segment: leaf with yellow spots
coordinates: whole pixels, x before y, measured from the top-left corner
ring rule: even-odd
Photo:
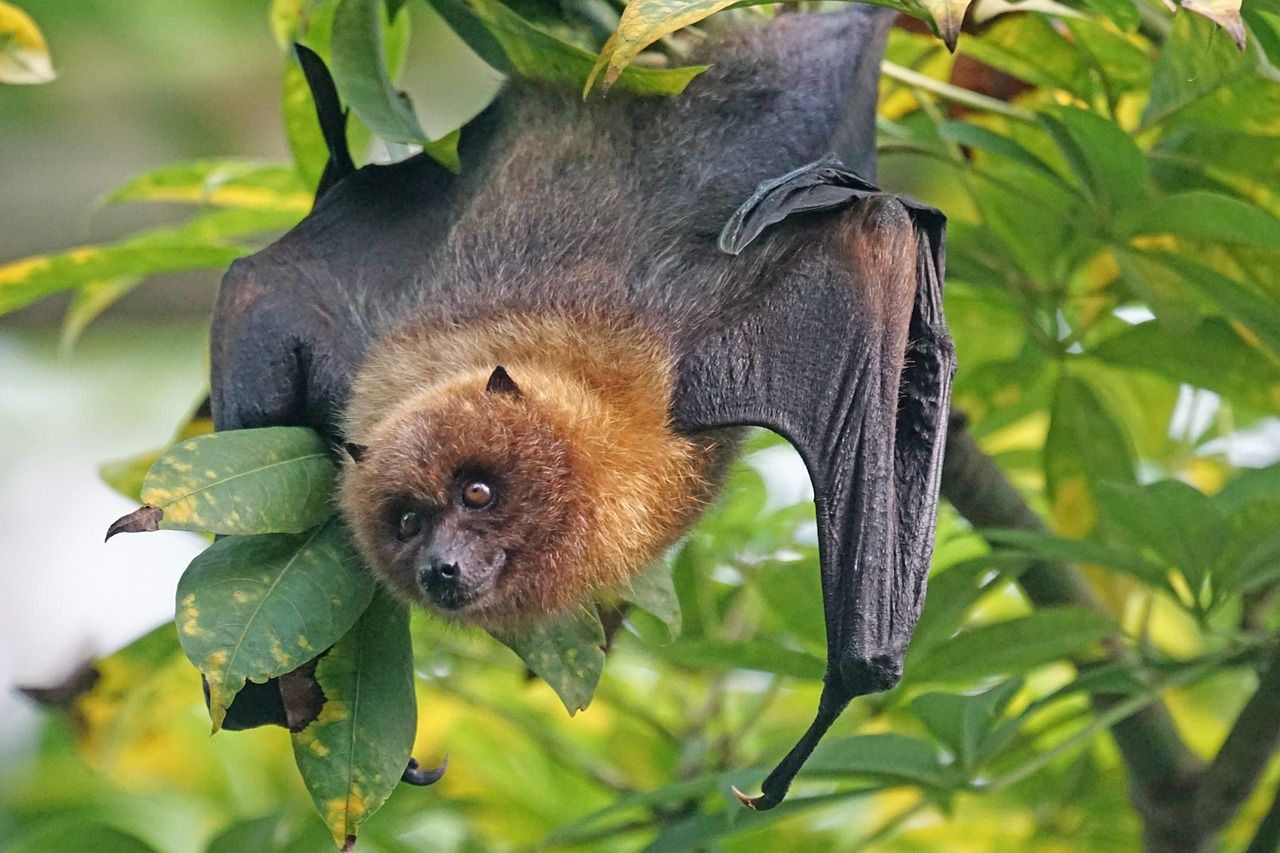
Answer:
[[[133,201],[156,201],[293,212],[300,218],[310,210],[314,195],[306,189],[296,171],[289,166],[260,163],[232,158],[225,158],[170,165],[138,175],[103,199],[105,204]]]
[[[0,265],[0,315],[55,293],[103,280],[146,276],[163,272],[210,268],[221,269],[237,258],[251,252],[251,248],[231,243],[246,237],[285,230],[295,224],[302,215],[293,209],[227,207],[197,215],[178,225],[146,230],[118,243],[82,246],[51,255],[37,255]]]
[[[594,606],[584,604],[561,617],[517,635],[496,637],[520,656],[531,671],[540,677],[557,693],[570,715],[587,708],[593,696],[605,663],[603,626]]]
[[[315,675],[327,699],[317,719],[292,737],[296,763],[316,806],[340,848],[346,848],[358,834],[360,826],[387,801],[408,765],[416,731],[416,703],[408,609],[381,588],[359,620],[318,663]]]
[[[373,594],[374,582],[351,545],[347,531],[335,520],[307,533],[295,535],[233,536],[220,540],[193,560],[179,581],[176,598],[176,618],[180,642],[188,658],[203,673],[209,685],[210,711],[215,733],[220,728],[228,706],[248,679],[258,683],[291,671],[320,654],[344,635],[364,612]]]
[[[245,535],[306,532],[333,515],[331,500],[336,469],[323,439],[311,429],[294,427],[273,427],[260,429],[219,432],[182,441],[159,457],[144,479],[141,498],[146,508],[163,514],[157,519],[159,528]],[[112,525],[111,535],[129,519],[134,513]]]
[[[466,4],[453,0],[431,0],[433,6],[440,10],[456,33],[491,64],[504,64],[523,77],[547,83],[580,86],[589,81],[597,60],[592,53],[542,30],[527,21],[503,4],[492,0],[472,0]],[[630,67],[620,71],[615,83],[619,89],[645,95],[678,95],[692,79],[706,69],[706,65],[660,69]]]
[[[34,256],[0,265],[0,316],[50,295],[85,283],[109,278],[208,268],[222,268],[247,252],[244,248],[192,240],[180,245],[157,245],[128,242],[113,245],[85,246],[55,254]]]
[[[640,52],[657,41],[683,28],[697,23],[713,14],[734,4],[738,0],[632,0],[627,4],[616,29],[603,48],[584,89],[589,92],[600,70],[604,70],[603,87],[609,89]]]

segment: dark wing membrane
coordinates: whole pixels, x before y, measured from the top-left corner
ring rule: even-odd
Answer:
[[[802,455],[814,483],[829,661],[817,717],[805,735],[763,783],[763,795],[743,802],[762,810],[776,805],[824,733],[853,697],[887,689],[896,683],[921,606],[932,549],[947,413],[955,358],[942,314],[943,216],[935,210],[887,195],[826,159],[765,184],[730,221],[721,237],[722,248],[736,255],[771,225],[782,223],[769,238],[786,242],[785,260],[760,289],[753,307],[681,361],[674,405],[676,424],[686,432],[747,424],[767,427],[786,437]]]
[[[316,53],[300,43],[294,43],[295,52],[313,98],[319,124],[329,155],[316,190],[317,203],[335,184],[356,171],[348,146],[346,137],[347,115],[342,108],[334,81],[323,61]]]

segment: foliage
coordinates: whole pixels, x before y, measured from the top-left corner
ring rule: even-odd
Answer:
[[[162,511],[156,524],[229,534],[190,566],[178,590],[179,630],[160,629],[98,664],[97,684],[69,700],[26,779],[10,783],[6,819],[29,850],[89,832],[122,849],[311,849],[359,833],[362,848],[519,849],[539,840],[552,849],[767,849],[794,842],[821,849],[917,849],[963,833],[977,848],[1134,849],[1141,829],[1108,728],[1167,707],[1192,761],[1214,758],[1273,653],[1280,624],[1280,467],[1240,468],[1233,450],[1273,422],[1280,391],[1280,6],[1190,2],[1173,16],[1140,0],[1093,0],[1004,16],[977,3],[972,34],[954,41],[967,3],[909,3],[957,53],[926,32],[893,31],[879,123],[882,183],[949,211],[947,311],[961,360],[954,395],[976,437],[1047,527],[979,531],[945,506],[927,605],[899,688],[856,703],[811,762],[792,798],[771,813],[743,813],[726,791],[751,787],[804,723],[819,692],[824,652],[812,510],[762,476],[799,464],[770,437],[757,438],[722,502],[675,553],[621,596],[634,603],[605,660],[601,623],[589,610],[531,637],[505,638],[523,661],[486,637],[444,628],[373,594],[326,502],[333,468],[314,434],[276,430],[231,453],[235,435],[197,439],[197,424],[165,455],[112,468],[113,483]],[[274,0],[270,22],[282,47],[299,38],[328,58],[354,114],[348,134],[358,152],[376,135],[452,162],[451,143],[430,144],[396,81],[414,17],[439,14],[491,66],[560,84],[584,85],[592,75],[651,93],[677,93],[699,69],[627,66],[655,43],[679,63],[678,30],[730,3],[564,3],[558,16],[533,3]],[[0,265],[0,312],[74,287],[67,329],[78,330],[147,274],[193,267],[219,268],[304,216],[325,158],[299,71],[285,60],[284,107],[293,165],[222,160],[162,167],[123,186],[106,204],[157,200],[194,205],[188,220],[123,240]],[[186,655],[208,678],[215,723],[239,686],[290,670],[336,642],[315,676],[348,711],[363,706],[378,718],[356,739],[356,717],[330,709],[292,740],[300,785],[279,731],[205,737]],[[1047,607],[1026,593],[1045,564],[1082,566],[1090,597]],[[412,745],[412,755],[451,754],[451,771],[435,789],[390,791]],[[1222,849],[1245,849],[1280,775],[1276,762],[1223,836]],[[290,624],[293,610],[328,613],[322,624]],[[340,599],[328,609],[304,604],[319,592]],[[602,16],[613,35],[593,58]],[[525,666],[556,689],[526,682]],[[410,641],[417,680],[406,685]],[[329,828],[306,814],[313,799]]]

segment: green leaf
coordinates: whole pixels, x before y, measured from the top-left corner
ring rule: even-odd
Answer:
[[[1254,51],[1238,51],[1229,40],[1217,37],[1212,24],[1196,15],[1175,15],[1171,32],[1162,45],[1153,73],[1149,99],[1142,117],[1142,128],[1148,128],[1169,118],[1181,110],[1251,74],[1256,64]]]
[[[915,683],[931,681],[965,681],[995,675],[1022,674],[1042,665],[1060,660],[1100,640],[1115,629],[1110,621],[1093,611],[1075,607],[1041,609],[1027,616],[972,628],[959,634],[915,663],[915,668],[904,675]]]
[[[1140,22],[1140,17],[1133,0],[1085,0],[1086,5],[1091,9],[1104,15],[1116,24],[1119,29],[1126,32],[1131,32],[1136,29]]]
[[[399,782],[409,760],[414,741],[417,718],[412,651],[407,607],[380,588],[361,618],[318,663],[315,674],[326,700],[318,718],[292,738],[295,758],[306,787],[340,848],[354,840],[362,824],[383,806]]]
[[[1215,499],[1226,513],[1230,514],[1242,509],[1255,502],[1268,502],[1280,494],[1280,462],[1263,468],[1246,469],[1240,472],[1215,495]]]
[[[60,853],[64,851],[82,851],[86,849],[86,840],[91,839],[93,853],[155,853],[155,848],[133,835],[122,831],[112,826],[77,815],[55,815],[50,819],[41,822],[38,828],[21,838],[11,846],[6,845],[6,853]]]
[[[935,574],[929,579],[924,608],[910,644],[905,670],[909,672],[915,668],[914,661],[927,655],[932,648],[946,643],[960,626],[966,611],[981,598],[1004,581],[1016,578],[1029,562],[1024,557],[997,552],[961,562]]]
[[[462,0],[427,0],[433,9],[438,13],[448,26],[479,58],[493,69],[506,76],[516,73],[516,69],[508,58],[502,45],[490,30]]]
[[[899,734],[886,733],[861,735],[822,742],[805,765],[803,775],[831,777],[860,776],[896,783],[922,785],[945,790],[956,786],[961,781],[954,770],[942,764],[933,745],[921,739]]]
[[[235,259],[249,252],[245,249],[193,241],[185,245],[149,245],[137,242],[97,246],[83,246],[57,254],[32,256],[0,266],[0,316],[58,292],[89,282],[120,277],[149,275],[161,272],[226,267]]]
[[[70,352],[85,329],[105,311],[138,286],[144,279],[140,276],[126,276],[87,282],[77,288],[63,318],[59,347],[65,352]]]
[[[984,530],[983,534],[993,545],[1002,549],[1020,552],[1038,560],[1086,565],[1099,565],[1130,574],[1153,586],[1167,587],[1164,569],[1148,560],[1140,553],[1109,544],[1089,539],[1074,539],[1057,536],[1051,533],[1025,530]],[[1103,483],[1102,488],[1115,484]]]
[[[333,514],[332,495],[336,468],[323,438],[313,430],[297,427],[275,427],[221,432],[188,439],[163,454],[147,474],[142,493],[143,502],[164,512],[160,527],[227,534],[299,533],[321,524]]]
[[[1081,537],[1092,529],[1097,519],[1096,484],[1103,480],[1133,480],[1133,454],[1127,434],[1085,382],[1072,376],[1063,376],[1059,381],[1052,408],[1051,422],[1044,449],[1045,476],[1054,516],[1061,531],[1070,537]]]
[[[282,116],[287,140],[299,178],[307,189],[313,191],[318,185],[328,159],[327,147],[319,127],[314,103],[304,75],[295,56],[290,55],[285,63],[282,81]],[[303,43],[323,57],[328,57],[333,18],[337,5],[335,0],[323,0],[308,8],[306,14],[292,20],[293,31],[282,47],[287,49],[295,42]],[[348,141],[358,129],[348,120]],[[353,151],[360,150],[352,146]]]
[[[662,658],[677,665],[693,669],[754,670],[810,680],[821,680],[826,667],[822,659],[811,653],[791,649],[760,639],[731,643],[705,639],[701,640],[686,640],[654,650]]]
[[[1227,540],[1221,552],[1216,555],[1212,567],[1215,602],[1224,601],[1230,593],[1258,589],[1280,579],[1280,490],[1235,508],[1226,518]],[[1215,501],[1224,509],[1228,505],[1221,501]]]
[[[625,7],[616,29],[604,46],[590,73],[585,90],[590,90],[598,73],[604,69],[603,86],[607,91],[640,52],[658,40],[685,27],[695,24],[717,12],[734,4],[738,0],[632,0]]]
[[[791,561],[769,561],[755,571],[752,580],[752,588],[767,605],[769,610],[787,630],[813,648],[825,649],[826,637],[823,614],[819,563],[815,550],[810,559]]]
[[[274,837],[281,820],[281,815],[277,813],[261,817],[235,821],[217,833],[205,848],[205,853],[244,853],[244,851],[265,851],[274,849]]]
[[[593,54],[558,38],[536,27],[496,0],[472,0],[468,11],[484,26],[500,46],[507,62],[520,76],[547,83],[581,86],[589,80],[596,58]],[[678,95],[692,79],[704,70],[705,66],[669,69],[628,68],[618,77],[616,85],[622,90],[649,95]],[[453,18],[447,18],[461,39],[468,40],[468,32],[453,25]],[[474,50],[484,58],[483,45],[467,41]]]
[[[1185,256],[1166,253],[1147,253],[1143,256],[1158,262],[1181,277],[1184,282],[1197,290],[1237,324],[1237,331],[1246,330],[1270,351],[1271,357],[1280,356],[1280,304],[1255,292],[1244,284],[1191,260]],[[1245,340],[1249,341],[1249,335],[1244,333]]]
[[[580,606],[556,619],[518,634],[495,636],[517,654],[531,671],[540,677],[557,693],[570,715],[587,708],[593,696],[605,663],[604,651],[605,635],[599,616],[593,606]]]
[[[332,70],[335,82],[344,101],[370,129],[387,141],[418,144],[428,140],[405,96],[393,86],[385,64],[383,41],[383,6],[380,0],[341,0],[334,17],[331,40]]]
[[[1127,237],[1164,234],[1205,243],[1220,243],[1239,244],[1271,249],[1280,248],[1280,221],[1260,208],[1226,195],[1205,191],[1197,190],[1165,196],[1146,206],[1125,224]]]
[[[1006,707],[1022,686],[1023,680],[1015,677],[987,691],[968,695],[937,693],[922,694],[911,701],[911,709],[935,738],[954,752],[960,768],[967,776],[981,767],[983,760],[988,757],[986,748]]]
[[[1147,170],[1145,155],[1129,135],[1113,122],[1087,110],[1063,107],[1051,114],[1041,114],[1041,121],[1081,185],[1103,209],[1115,211],[1144,203]]]
[[[1175,336],[1155,322],[1147,322],[1128,327],[1090,348],[1088,354],[1110,366],[1141,369],[1176,381],[1212,390],[1228,399],[1264,410],[1280,408],[1280,368],[1240,335],[1229,322],[1221,318],[1209,318],[1189,330]],[[1277,327],[1280,331],[1280,307],[1277,307]]]
[[[1210,498],[1187,484],[1176,480],[1166,480],[1143,486],[1111,482],[1099,484],[1098,494],[1103,517],[1107,525],[1119,536],[1160,556],[1170,565],[1179,568],[1193,592],[1199,594],[1204,579],[1219,553],[1227,545],[1228,531],[1225,517]]]
[[[660,559],[631,579],[629,585],[618,591],[622,599],[657,617],[666,626],[669,639],[679,636],[681,628],[681,610],[672,575],[671,560]]]
[[[230,702],[248,679],[258,683],[291,671],[319,654],[343,636],[365,610],[373,594],[374,582],[340,525],[332,521],[306,534],[281,534],[223,538],[194,559],[178,583],[176,620],[184,653],[208,680],[213,731],[218,731]]]
[[[0,83],[19,84],[37,84],[49,82],[57,76],[53,69],[47,44],[42,33],[33,19],[21,9],[11,3],[0,0]]]
[[[940,135],[945,139],[1010,160],[1035,170],[1061,184],[1063,180],[1046,162],[1028,149],[1007,136],[999,134],[979,125],[960,121],[947,121],[938,125],[937,129]]]
[[[295,170],[287,166],[270,165],[229,158],[198,161],[167,166],[147,172],[134,178],[108,195],[103,203],[110,204],[131,201],[149,201],[212,205],[222,207],[287,211],[301,218],[309,211],[314,197],[303,185]]]
[[[1241,0],[1180,0],[1181,7],[1204,17],[1216,24],[1228,33],[1238,50],[1243,51],[1246,43],[1245,27],[1241,15]]]
[[[96,282],[198,268],[222,268],[238,257],[251,252],[248,248],[228,245],[227,241],[262,232],[287,229],[298,221],[300,214],[294,210],[228,208],[215,210],[195,216],[180,224],[143,231],[117,244],[79,247],[59,254],[34,256],[0,266],[0,315],[59,291]]]

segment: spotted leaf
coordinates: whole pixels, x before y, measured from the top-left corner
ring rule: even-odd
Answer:
[[[336,467],[322,438],[314,431],[303,428],[274,427],[261,429],[229,431],[200,436],[182,442],[160,456],[145,477],[141,497],[143,503],[164,513],[158,527],[228,534],[300,533],[321,524],[333,514],[331,498]]]
[[[340,848],[353,842],[362,823],[385,803],[408,766],[416,729],[416,702],[414,693],[412,651],[407,608],[384,591],[377,592],[364,615],[318,663],[315,676],[327,698],[318,718],[292,738],[296,763],[313,800]]]
[[[346,633],[365,610],[373,594],[374,582],[350,544],[347,532],[335,520],[302,535],[233,536],[220,540],[193,560],[179,582],[176,599],[178,634],[186,655],[208,681],[210,712],[215,732],[220,728],[229,704],[248,679],[257,683],[287,673],[320,654]]]
[[[595,607],[585,606],[575,609],[557,619],[514,636],[504,636],[498,638],[516,652],[531,671],[544,680],[557,694],[571,715],[586,709],[592,698],[604,666],[605,658],[603,650],[606,635]]]

